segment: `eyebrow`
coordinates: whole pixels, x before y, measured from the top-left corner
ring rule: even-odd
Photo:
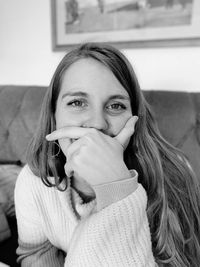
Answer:
[[[77,96],[88,97],[88,94],[87,93],[80,91],[76,91],[78,92],[69,92],[65,93],[62,95],[62,99],[68,96]]]
[[[130,97],[125,95],[117,94],[118,95],[113,95],[108,98],[110,100],[117,99],[126,100],[130,101]]]
[[[69,92],[65,93],[62,95],[62,99],[68,96],[79,96],[84,97],[88,97],[90,96],[86,93],[81,91],[76,91],[78,92]],[[118,99],[130,101],[130,97],[122,94],[115,94],[117,95],[112,95],[108,97],[108,102],[109,100]]]

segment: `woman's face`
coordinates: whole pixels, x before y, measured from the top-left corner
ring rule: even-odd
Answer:
[[[80,59],[80,60],[72,64],[63,75],[60,92],[58,97],[55,115],[56,123],[56,129],[58,129],[67,126],[91,127],[103,132],[105,134],[112,136],[116,136],[124,126],[127,121],[132,115],[132,113],[129,95],[111,71],[101,63],[93,59]],[[61,149],[63,150],[64,142],[60,140]]]

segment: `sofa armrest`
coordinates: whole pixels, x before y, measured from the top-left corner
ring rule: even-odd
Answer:
[[[7,239],[11,236],[11,232],[9,227],[7,219],[2,207],[2,205],[0,205],[0,242],[1,242]]]

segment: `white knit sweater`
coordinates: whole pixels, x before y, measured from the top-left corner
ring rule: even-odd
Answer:
[[[152,254],[150,232],[146,212],[147,199],[145,191],[141,185],[137,185],[137,173],[132,171],[133,177],[129,179],[93,187],[96,194],[96,199],[86,204],[82,204],[82,200],[76,191],[69,185],[66,191],[62,192],[53,187],[48,187],[43,184],[40,178],[36,177],[31,171],[28,166],[25,166],[18,177],[15,190],[15,200],[19,239],[19,246],[17,251],[20,257],[21,266],[50,267],[62,266],[69,267],[98,267],[102,266],[115,267],[123,267],[130,266],[145,267],[155,266],[155,262]]]

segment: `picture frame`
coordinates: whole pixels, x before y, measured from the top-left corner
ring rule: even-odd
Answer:
[[[130,48],[177,47],[178,46],[200,46],[200,0],[130,0],[74,0],[51,0],[52,37],[52,45],[54,51],[60,51],[67,50],[78,44],[86,42],[106,42],[123,49]],[[72,10],[70,4],[75,6],[75,10]],[[103,13],[101,3],[103,4]]]

